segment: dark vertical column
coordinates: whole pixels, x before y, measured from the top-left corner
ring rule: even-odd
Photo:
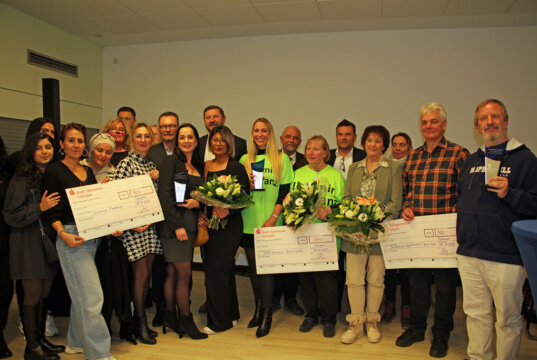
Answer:
[[[43,116],[52,119],[54,122],[56,129],[60,129],[60,107],[59,84],[59,80],[51,78],[43,78],[42,81],[43,105]]]

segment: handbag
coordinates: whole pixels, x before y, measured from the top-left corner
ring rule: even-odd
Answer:
[[[41,241],[46,260],[49,263],[53,263],[59,261],[57,251],[50,237],[46,235],[42,221],[41,221],[40,216],[38,219],[40,228],[41,236]],[[35,198],[35,194],[32,192],[33,197],[36,204],[38,203]]]
[[[194,242],[194,247],[199,247],[205,245],[209,240],[209,238],[208,229],[198,224],[198,226],[196,238]],[[206,208],[205,207],[203,211],[206,215]]]

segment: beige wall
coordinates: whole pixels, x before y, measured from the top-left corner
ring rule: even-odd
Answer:
[[[62,123],[73,122],[80,122],[92,127],[99,127],[102,120],[102,48],[83,39],[75,36],[27,15],[0,3],[0,116],[24,119],[32,119],[42,115],[42,78],[57,78],[60,83],[61,115]],[[27,64],[27,48],[70,63],[79,65],[79,77],[77,78]]]
[[[288,124],[297,124],[303,131],[303,140],[314,134],[324,134],[334,147],[335,124],[343,118],[357,122],[359,135],[367,124],[384,124],[391,132],[408,131],[416,144],[422,143],[417,120],[417,112],[422,103],[435,100],[445,105],[448,112],[448,138],[475,150],[477,144],[472,127],[473,112],[476,104],[485,97],[497,97],[506,103],[511,115],[510,134],[529,144],[533,150],[537,150],[537,123],[534,118],[533,105],[537,97],[537,27],[515,28],[378,31],[265,36],[110,47],[104,49],[104,101],[103,120],[112,117],[120,105],[131,105],[138,111],[138,121],[155,123],[160,112],[168,110],[178,111],[182,122],[193,122],[203,135],[202,110],[208,104],[221,104],[228,115],[228,126],[242,137],[248,137],[252,121],[263,115],[273,122],[278,133]]]

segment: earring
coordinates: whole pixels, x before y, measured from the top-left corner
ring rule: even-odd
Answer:
[[[87,158],[89,154],[88,150],[86,149],[88,148],[85,148],[82,155],[83,158]]]
[[[65,155],[64,150],[63,148],[60,148],[58,152],[59,152],[60,156],[63,157]]]

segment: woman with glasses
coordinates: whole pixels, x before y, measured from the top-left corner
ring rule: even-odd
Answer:
[[[225,228],[221,228],[217,230],[209,229],[209,240],[205,247],[205,281],[207,300],[207,326],[202,331],[210,335],[233,328],[240,316],[237,297],[234,271],[235,257],[241,238],[243,230],[243,221],[240,210],[232,210],[215,207],[208,207],[208,217],[215,215],[226,222]],[[233,135],[227,126],[217,126],[212,129],[208,138],[209,148],[216,158],[205,163],[204,176],[206,180],[210,179],[214,176],[236,176],[244,191],[249,192],[249,178],[243,166],[233,158],[235,148]],[[200,222],[200,226],[207,226],[207,218],[203,218]]]
[[[43,212],[55,206],[60,200],[58,193],[50,193],[46,191],[42,194],[40,190],[42,175],[45,169],[54,158],[54,150],[53,139],[45,133],[38,133],[31,134],[27,139],[21,154],[21,163],[9,185],[4,206],[4,215],[6,223],[11,226],[10,243],[10,271],[12,279],[21,281],[24,291],[24,296],[22,310],[23,327],[26,339],[25,359],[59,359],[57,354],[64,351],[66,347],[52,344],[44,337],[46,313],[44,302],[50,291],[54,275],[58,269],[57,257],[53,264],[48,261],[45,253],[43,241],[48,242],[48,246],[54,250],[53,244],[49,238],[42,238],[42,231],[49,230],[53,233],[51,227],[44,227],[40,217]]]
[[[147,319],[144,308],[149,286],[150,273],[156,254],[162,254],[162,247],[152,223],[125,231],[120,237],[126,250],[133,269],[134,281],[132,289],[135,314],[135,325],[137,326],[139,339],[143,344],[156,344],[156,333],[147,326]],[[157,187],[159,173],[154,163],[145,159],[152,142],[152,134],[148,125],[144,123],[137,123],[133,126],[131,139],[133,151],[117,165],[115,172],[114,179],[123,179],[141,175],[149,175]]]
[[[110,161],[113,166],[117,166],[122,159],[126,158],[131,148],[129,128],[125,124],[123,120],[118,118],[115,118],[108,121],[101,129],[100,133],[107,133],[114,137],[115,141],[115,148],[114,153]]]
[[[306,316],[299,328],[299,332],[308,332],[320,322],[323,326],[323,337],[335,337],[336,314],[338,307],[336,271],[322,271],[320,272],[309,272],[299,274],[301,299],[306,310]],[[331,207],[337,206],[342,200],[345,185],[345,181],[340,172],[326,163],[330,156],[328,144],[325,138],[319,134],[312,137],[306,142],[305,155],[308,165],[296,170],[291,190],[295,189],[298,183],[306,184],[315,180],[326,187],[326,198],[324,206],[319,209],[315,215],[319,219],[318,222],[324,221],[327,215],[332,212]],[[337,249],[339,254],[340,240],[338,236],[337,241]]]
[[[351,312],[346,318],[349,323],[348,330],[341,336],[341,342],[345,344],[351,344],[363,335],[365,322],[367,340],[372,343],[378,343],[381,339],[381,334],[377,324],[381,319],[379,311],[383,296],[385,267],[381,249],[379,244],[373,244],[368,252],[350,242],[343,241],[342,250],[346,252],[347,267],[346,282]],[[401,165],[387,159],[384,154],[389,146],[390,137],[388,130],[380,125],[366,127],[361,138],[361,143],[366,152],[366,158],[352,165],[349,169],[344,198],[354,198],[359,195],[368,198],[373,197],[381,204],[386,207],[385,211],[394,214],[398,214],[402,204],[402,169]]]
[[[272,307],[274,288],[274,275],[257,275],[255,260],[254,239],[254,228],[275,226],[282,209],[282,203],[285,196],[289,191],[290,184],[293,180],[293,171],[291,163],[287,155],[278,150],[273,128],[269,120],[265,118],[260,118],[254,121],[251,133],[248,153],[244,155],[240,160],[244,165],[248,173],[252,174],[252,164],[261,161],[263,162],[263,191],[253,191],[253,199],[255,206],[244,209],[242,213],[244,224],[244,234],[241,243],[247,255],[251,280],[256,306],[253,317],[247,327],[257,327],[256,336],[261,338],[269,333],[272,322]]]
[[[56,247],[72,303],[66,351],[70,353],[83,352],[86,359],[114,359],[110,354],[110,335],[101,312],[103,297],[100,281],[94,260],[94,256],[101,239],[83,239],[78,234],[72,211],[65,190],[70,188],[97,183],[91,169],[80,164],[81,157],[87,154],[85,138],[86,130],[84,125],[72,123],[64,126],[60,136],[60,153],[63,159],[48,166],[43,174],[42,189],[52,193],[59,193],[61,197],[57,205],[45,212],[44,216],[57,233]]]

